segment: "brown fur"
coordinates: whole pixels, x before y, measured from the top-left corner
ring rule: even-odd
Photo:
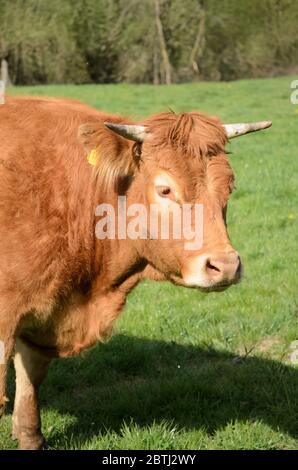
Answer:
[[[226,250],[231,246],[226,231],[224,214],[228,198],[233,186],[233,174],[224,151],[226,136],[218,120],[196,113],[163,113],[143,121],[151,135],[142,146],[128,141],[104,127],[103,121],[128,122],[122,118],[98,112],[78,102],[43,98],[11,98],[0,109],[0,336],[6,347],[6,365],[0,367],[0,407],[5,398],[5,381],[7,365],[16,338],[44,357],[75,355],[108,336],[129,292],[141,278],[168,279],[183,285],[182,273],[187,261],[195,253],[184,253],[182,242],[170,240],[96,240],[95,235],[95,207],[101,202],[108,202],[115,205],[118,194],[126,194],[128,203],[137,202],[148,205],[151,191],[149,183],[157,168],[161,168],[173,175],[182,191],[184,202],[202,202],[206,209],[204,229],[204,245],[197,255],[207,250]],[[23,397],[23,411],[29,406],[34,416],[31,421],[34,429],[39,426],[35,392]],[[95,147],[99,155],[98,167],[94,170],[87,161],[86,156]],[[28,357],[28,352],[20,347],[18,354]],[[29,405],[33,394],[35,403]]]

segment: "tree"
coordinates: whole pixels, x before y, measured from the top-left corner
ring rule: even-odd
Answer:
[[[163,61],[163,70],[164,80],[165,84],[170,85],[171,83],[171,65],[167,49],[161,18],[160,8],[160,4],[159,0],[155,0],[155,18],[157,33],[159,40],[160,50]]]
[[[294,73],[297,69],[298,57],[298,2],[290,0],[249,0],[145,0],[50,0],[0,0],[0,60],[7,60],[11,81],[16,84],[55,83],[93,83],[121,82],[167,84],[193,80],[229,80],[244,77],[266,76],[276,74]]]

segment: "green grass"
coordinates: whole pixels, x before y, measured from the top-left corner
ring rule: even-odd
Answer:
[[[230,235],[244,262],[245,277],[241,285],[233,287],[224,293],[204,294],[162,283],[143,282],[129,297],[126,308],[116,325],[114,337],[107,344],[98,346],[74,359],[54,361],[41,391],[43,430],[51,448],[72,449],[297,449],[298,425],[298,368],[290,362],[291,342],[297,339],[298,300],[297,296],[298,266],[297,234],[298,208],[297,188],[298,162],[298,107],[290,103],[290,84],[295,76],[275,79],[242,81],[227,83],[202,83],[161,87],[145,85],[59,86],[16,88],[11,90],[11,94],[32,94],[74,97],[98,108],[139,118],[170,107],[176,111],[199,109],[218,116],[225,122],[272,119],[273,128],[265,132],[240,138],[230,144],[231,160],[236,176],[237,188],[229,203],[228,222]],[[16,447],[10,438],[11,418],[9,414],[1,421],[0,449],[8,449]],[[13,372],[11,372],[9,396],[13,399]]]

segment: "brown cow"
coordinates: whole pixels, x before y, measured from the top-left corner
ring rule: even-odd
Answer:
[[[225,152],[227,138],[270,126],[268,122],[251,125],[222,125],[219,120],[195,112],[178,114],[165,113],[154,116],[137,125],[131,124],[119,117],[100,113],[78,102],[52,99],[17,98],[8,100],[0,109],[0,335],[5,352],[0,369],[0,406],[2,413],[6,402],[5,387],[8,360],[15,349],[16,392],[13,416],[13,434],[19,441],[20,449],[40,449],[43,444],[37,394],[39,386],[46,374],[51,358],[73,356],[108,336],[129,292],[144,277],[169,280],[178,285],[194,287],[204,291],[221,290],[241,280],[241,265],[239,256],[232,246],[227,234],[225,217],[228,198],[233,189],[233,173]],[[196,249],[186,250],[184,237],[163,239],[158,228],[157,236],[123,237],[118,236],[99,239],[95,236],[96,207],[103,203],[116,207],[119,194],[126,197],[127,207],[134,203],[140,203],[148,210],[154,203],[157,208],[157,220],[171,209],[187,203],[191,207],[192,227],[195,203],[203,204],[203,244]],[[96,156],[95,161],[88,162],[88,155]]]

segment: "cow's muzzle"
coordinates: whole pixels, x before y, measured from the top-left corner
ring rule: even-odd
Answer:
[[[242,274],[242,266],[240,258],[236,251],[226,252],[208,253],[197,257],[191,260],[188,266],[185,267],[183,274],[183,280],[186,285],[192,287],[198,287],[209,291],[214,290],[223,290],[233,284],[240,282]]]

